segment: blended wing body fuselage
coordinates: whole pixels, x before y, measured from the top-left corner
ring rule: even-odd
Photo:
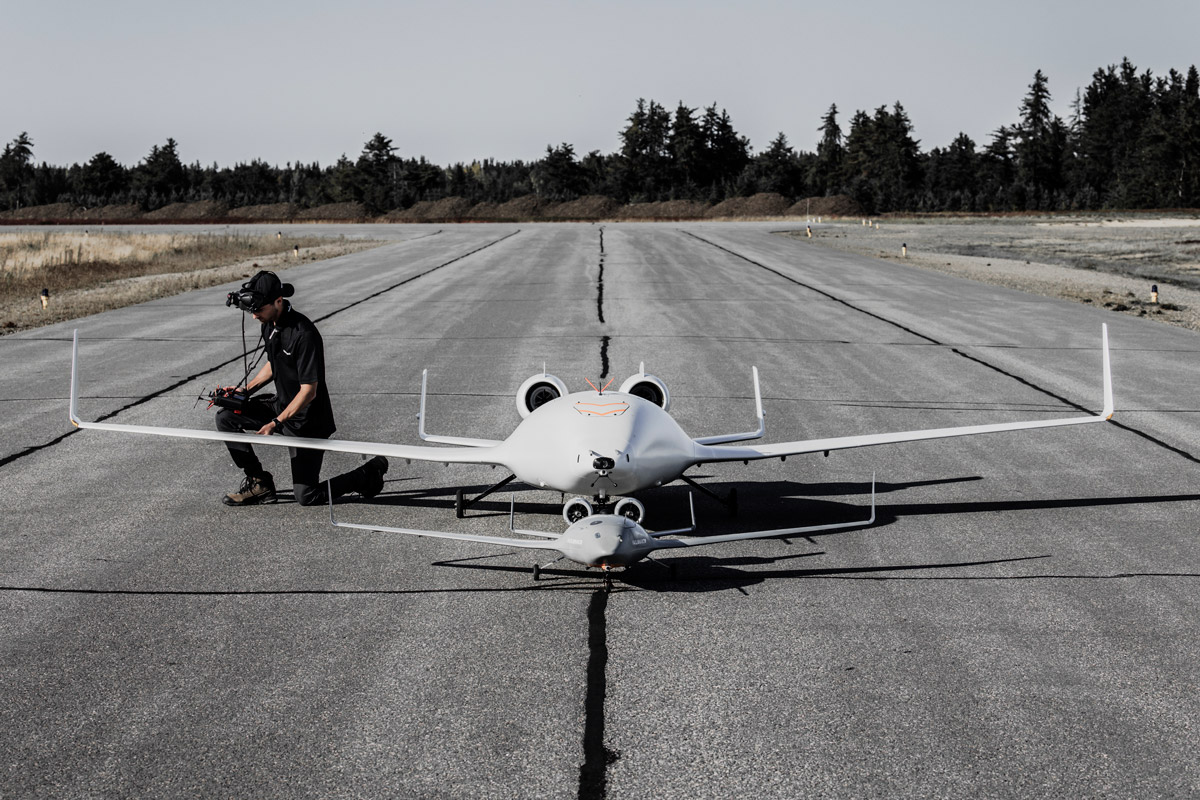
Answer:
[[[664,409],[630,393],[577,392],[552,400],[533,411],[498,448],[497,457],[525,484],[585,495],[624,495],[678,479],[696,460],[696,444]]]

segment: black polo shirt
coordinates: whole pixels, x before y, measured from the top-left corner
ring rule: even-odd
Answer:
[[[276,393],[276,414],[286,408],[299,393],[301,384],[313,383],[317,385],[316,396],[309,405],[283,423],[288,432],[301,436],[315,438],[326,438],[336,430],[325,375],[325,367],[322,337],[314,324],[285,301],[285,309],[276,323],[262,323],[262,334],[268,360],[271,365]]]

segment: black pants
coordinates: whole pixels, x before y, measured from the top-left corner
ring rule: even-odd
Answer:
[[[288,448],[295,499],[301,505],[315,505],[327,502],[326,485],[320,481],[320,472],[325,450]],[[240,414],[224,407],[216,414],[216,429],[222,432],[256,432],[279,412],[267,398],[251,398]],[[232,461],[250,477],[269,475],[262,465],[250,444],[226,442]],[[367,477],[361,467],[331,479],[333,498],[361,489]],[[303,435],[291,431],[284,425],[276,429],[283,435]]]

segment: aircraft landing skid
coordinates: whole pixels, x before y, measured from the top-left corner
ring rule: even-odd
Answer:
[[[732,488],[727,497],[724,498],[706,487],[699,484],[695,481],[685,475],[679,478],[702,493],[712,498],[725,506],[732,516],[737,516],[738,510],[738,505],[737,492],[736,488]]]
[[[474,498],[466,498],[463,490],[460,487],[456,492],[455,510],[457,518],[463,518],[465,510],[474,505],[492,493],[502,488],[517,478],[515,475],[511,475],[489,488]]]

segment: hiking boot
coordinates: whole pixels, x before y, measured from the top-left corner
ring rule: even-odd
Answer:
[[[271,474],[265,474],[261,476],[248,477],[243,481],[238,491],[224,496],[221,501],[228,506],[246,506],[276,501],[276,491]]]
[[[386,458],[381,456],[376,456],[367,462],[359,468],[363,474],[363,480],[357,491],[363,498],[372,499],[380,493],[384,484],[383,476],[388,471],[388,462]]]

